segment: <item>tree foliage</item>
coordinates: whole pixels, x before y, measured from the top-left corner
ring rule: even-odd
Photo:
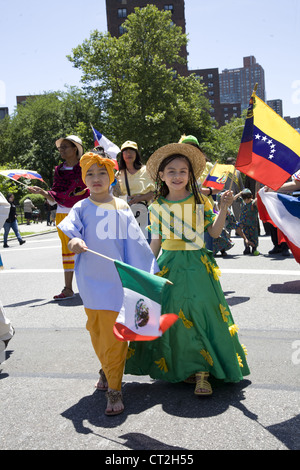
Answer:
[[[154,5],[148,5],[144,8],[136,8],[134,13],[130,15],[124,23],[125,32],[119,39],[111,37],[109,33],[93,32],[90,37],[73,50],[69,59],[75,67],[82,71],[82,79],[86,92],[93,97],[106,119],[105,128],[108,136],[113,136],[119,145],[125,140],[134,140],[138,142],[143,154],[147,157],[160,146],[178,140],[183,133],[192,133],[202,140],[210,132],[211,123],[208,111],[208,102],[204,97],[204,86],[192,75],[185,77],[179,75],[175,72],[176,64],[185,61],[180,55],[181,48],[186,45],[187,39],[180,27],[172,24],[170,11],[159,11]]]
[[[25,105],[18,105],[14,114],[0,121],[0,165],[10,168],[21,168],[38,171],[50,187],[52,183],[54,167],[59,163],[59,153],[56,148],[55,141],[59,138],[67,135],[74,134],[82,138],[87,149],[93,146],[93,140],[90,123],[100,119],[100,113],[91,101],[81,89],[72,88],[67,92],[50,92],[36,97],[32,97],[27,100]]]

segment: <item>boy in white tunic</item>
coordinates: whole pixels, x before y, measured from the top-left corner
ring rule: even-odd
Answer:
[[[110,186],[114,180],[114,163],[105,152],[97,153],[93,151],[82,156],[80,162],[83,180],[90,191],[90,197],[75,204],[66,218],[60,223],[59,227],[70,239],[68,246],[70,250],[76,253],[75,272],[78,287],[88,319],[86,327],[90,333],[92,344],[101,364],[100,377],[97,388],[101,390],[107,390],[107,406],[105,414],[112,415],[121,413],[124,409],[121,391],[122,379],[128,346],[127,342],[118,341],[113,334],[113,327],[122,304],[123,296],[123,288],[118,274],[113,262],[86,251],[88,249],[98,252],[110,258],[119,260],[136,267],[152,273],[160,272],[155,258],[127,203],[113,196],[110,190]]]

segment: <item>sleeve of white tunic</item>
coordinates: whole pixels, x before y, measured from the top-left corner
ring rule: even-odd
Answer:
[[[70,239],[76,237],[84,240],[88,248],[115,260],[121,261],[153,274],[160,271],[156,260],[127,203],[115,197],[114,204],[97,204],[89,199],[82,200],[73,207],[67,217],[58,226]],[[75,272],[78,289],[85,308],[119,311],[121,307],[123,298],[123,288],[118,274],[113,262],[88,252],[75,256]]]

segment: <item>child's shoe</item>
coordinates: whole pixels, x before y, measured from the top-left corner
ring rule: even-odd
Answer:
[[[248,245],[243,252],[244,255],[246,255],[250,254],[250,248]]]

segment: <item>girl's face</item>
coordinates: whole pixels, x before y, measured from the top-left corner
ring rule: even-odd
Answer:
[[[91,193],[91,196],[100,196],[108,193],[109,191],[110,183],[109,176],[105,167],[106,166],[99,166],[96,162],[87,171],[85,179],[86,185],[89,189]]]
[[[125,148],[122,153],[123,157],[124,160],[127,165],[127,163],[131,163],[133,164],[136,158],[136,151],[134,149],[130,148]]]
[[[188,163],[185,159],[181,158],[176,158],[167,164],[163,171],[159,172],[159,177],[160,175],[161,180],[165,182],[169,189],[169,191],[181,191],[185,190],[188,184],[189,180],[189,170]]]

